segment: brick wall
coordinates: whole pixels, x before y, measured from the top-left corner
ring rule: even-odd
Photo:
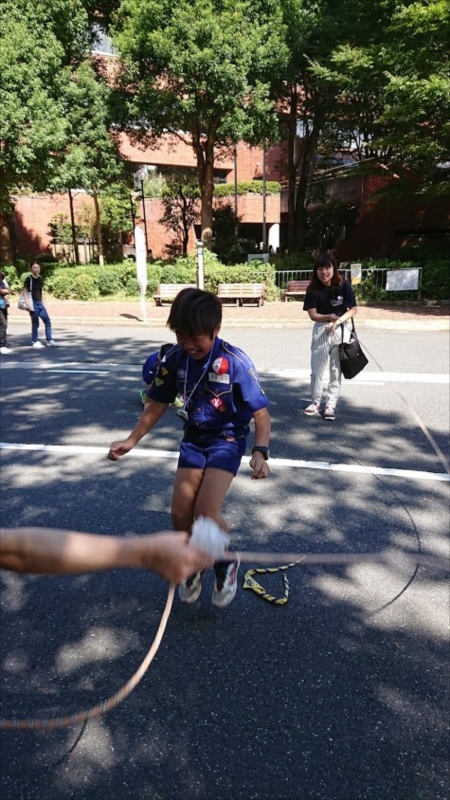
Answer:
[[[56,214],[65,214],[70,218],[70,210],[68,194],[43,195],[23,196],[16,198],[15,221],[17,241],[17,256],[22,257],[33,256],[50,250],[49,223]],[[163,207],[160,199],[146,199],[145,203],[149,246],[152,250],[155,257],[162,255],[165,247],[172,239],[171,234],[157,221],[163,216]],[[244,223],[262,223],[263,214],[262,195],[247,194],[238,196],[238,213]],[[280,214],[280,195],[269,195],[266,199],[266,220],[268,224],[279,222]],[[93,200],[88,194],[73,194],[75,221],[86,206],[93,210]],[[190,238],[190,249],[195,247],[195,234],[192,230]],[[226,199],[216,201],[222,204],[228,201],[234,206],[234,195]],[[138,213],[142,219],[142,204],[138,203]]]
[[[57,214],[65,214],[70,218],[70,212],[69,199],[67,194],[19,196],[15,200],[15,228],[17,244],[17,254],[22,257],[35,255],[45,252],[50,252],[50,239],[48,227],[53,217]],[[91,197],[85,193],[73,194],[73,200],[75,219],[77,219],[77,215],[82,213],[84,205],[93,210],[93,202]]]

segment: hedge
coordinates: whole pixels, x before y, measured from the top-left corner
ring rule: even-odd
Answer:
[[[101,267],[97,265],[67,266],[63,267],[58,264],[46,264],[41,267],[46,291],[59,299],[90,300],[100,297],[138,297],[140,292],[136,276],[135,262],[128,259],[122,262]],[[249,266],[245,263],[229,266],[223,265],[214,253],[206,250],[204,256],[205,289],[216,292],[219,282],[265,282],[268,301],[279,299],[280,293],[275,282],[276,270],[307,270],[312,268],[313,260],[306,254],[272,257],[269,263],[254,261]],[[444,300],[450,297],[450,260],[446,257],[436,257],[420,261],[415,260],[361,259],[363,268],[373,270],[356,289],[359,299],[380,301],[393,299],[393,294],[377,286],[376,270],[383,268],[393,269],[418,266],[422,267],[421,299]],[[159,283],[196,283],[197,261],[195,253],[185,257],[181,256],[171,261],[158,260],[147,265],[147,296],[151,297],[156,293]],[[24,270],[24,262],[18,262],[16,266],[8,265],[2,268],[12,292],[20,291],[29,272]],[[417,293],[398,292],[399,299],[417,299]]]

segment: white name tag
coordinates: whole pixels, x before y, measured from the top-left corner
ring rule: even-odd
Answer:
[[[211,382],[216,382],[224,384],[229,384],[230,382],[230,375],[228,374],[217,374],[213,372],[209,372],[211,373],[208,373],[208,380]]]

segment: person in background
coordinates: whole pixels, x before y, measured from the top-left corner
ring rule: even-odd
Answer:
[[[157,423],[179,393],[185,404],[176,413],[183,420],[184,430],[172,498],[172,524],[175,529],[191,531],[194,520],[201,516],[214,520],[224,532],[228,533],[228,526],[222,515],[222,506],[229,487],[238,470],[245,451],[252,417],[255,424],[255,441],[250,462],[253,480],[268,477],[269,440],[271,424],[268,409],[269,402],[259,383],[254,365],[244,352],[219,338],[222,316],[222,306],[216,295],[196,288],[187,288],[180,291],[173,302],[167,324],[176,335],[177,343],[163,358],[149,392],[150,403],[127,438],[111,444],[108,456],[114,462],[130,451]],[[227,606],[236,595],[239,560],[220,560],[214,564],[215,580],[211,603],[221,608]],[[180,585],[179,594],[182,602],[192,604],[200,597],[202,575],[200,570]]]
[[[3,272],[0,272],[0,355],[9,355],[12,351],[6,344],[8,319],[8,307],[9,303],[8,299],[9,293],[9,288]]]
[[[213,558],[188,544],[189,536],[186,532],[162,532],[149,535],[125,537],[89,534],[41,528],[25,528],[9,529],[1,528],[0,533],[0,568],[24,573],[45,574],[72,574],[122,568],[134,568],[152,570],[171,583],[179,584],[194,571],[211,566]]]
[[[47,346],[56,346],[56,342],[52,339],[52,332],[51,321],[46,309],[42,301],[43,283],[40,274],[41,269],[39,264],[35,262],[31,267],[31,275],[26,278],[24,286],[28,308],[30,314],[32,326],[32,347],[36,349],[43,347],[43,344],[39,341],[38,336],[39,320],[44,321],[46,341]]]
[[[146,388],[141,390],[140,394],[143,405],[145,409],[151,402],[147,394],[153,383],[157,371],[166,354],[174,345],[170,343],[167,343],[162,345],[159,351],[151,354],[144,363],[142,370],[142,376],[143,380],[146,385]],[[176,408],[183,408],[183,400],[178,396],[171,405]]]
[[[340,392],[342,376],[338,346],[343,332],[343,342],[349,342],[351,333],[351,326],[347,323],[357,312],[355,296],[351,284],[341,278],[334,255],[327,253],[319,254],[314,266],[312,277],[306,292],[303,309],[308,311],[309,317],[314,323],[311,346],[311,391],[312,401],[303,412],[307,416],[320,415],[323,386],[323,378],[328,360],[330,370],[325,409],[323,415],[325,420],[334,420],[336,407]]]

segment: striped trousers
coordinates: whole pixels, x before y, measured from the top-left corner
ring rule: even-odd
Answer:
[[[342,325],[337,326],[333,333],[328,332],[324,323],[315,323],[312,331],[311,352],[311,397],[314,402],[321,403],[323,391],[323,380],[326,367],[329,360],[329,382],[326,390],[327,394],[326,404],[335,410],[340,393],[342,373],[340,363],[338,346],[341,341],[341,328],[343,328],[343,342],[349,342],[351,334],[351,329],[346,322]]]

